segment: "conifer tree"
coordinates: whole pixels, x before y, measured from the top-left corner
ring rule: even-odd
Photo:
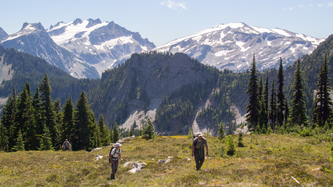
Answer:
[[[260,75],[258,89],[258,97],[261,101],[261,99],[263,95],[263,88],[264,90],[263,84],[263,80],[262,75]]]
[[[267,70],[266,77],[264,91],[263,90],[264,94],[263,92],[264,97],[264,101],[266,110],[266,114],[268,114],[269,104],[268,106],[269,100],[269,79],[268,72]]]
[[[292,104],[291,109],[291,121],[292,125],[296,125],[301,126],[299,125],[305,124],[306,126],[306,121],[307,119],[305,111],[305,104],[303,90],[303,86],[301,74],[300,63],[300,59],[297,60],[296,69],[294,75],[294,81],[293,85],[294,89]]]
[[[277,129],[276,128],[276,98],[275,85],[275,81],[273,80],[272,84],[270,100],[270,108],[269,115],[270,125],[273,130]]]
[[[100,136],[100,130],[96,122],[95,116],[92,110],[89,110],[89,118],[91,122],[89,125],[89,135],[90,139],[88,151],[89,149],[89,151],[93,149],[93,148],[100,147],[101,143]]]
[[[110,140],[111,143],[114,143],[113,138],[113,127],[111,126],[109,130]]]
[[[115,143],[119,140],[120,135],[117,123],[115,123],[113,127],[113,132],[112,130],[113,136],[112,140],[114,144]]]
[[[218,137],[219,139],[223,139],[225,136],[224,126],[222,121],[221,120],[218,132]]]
[[[102,146],[106,146],[110,144],[110,138],[107,126],[104,123],[104,116],[101,114],[99,118],[99,122],[98,122],[100,133],[101,144]]]
[[[231,135],[229,135],[227,141],[227,155],[233,156],[235,153],[236,152],[235,145],[233,138]]]
[[[130,137],[134,135],[134,131],[133,133],[134,129],[133,131],[133,124],[130,128],[129,135]]]
[[[47,74],[45,74],[44,78],[43,78],[39,88],[41,95],[40,97],[42,102],[42,114],[46,125],[49,129],[52,141],[53,146],[56,150],[60,149],[61,142],[60,139],[60,129],[57,123],[56,122],[56,117],[54,105],[53,105],[51,97],[51,91],[52,91],[49,80]]]
[[[284,76],[283,71],[282,58],[280,58],[280,63],[277,78],[278,83],[277,88],[277,108],[276,112],[277,124],[278,126],[282,126],[284,121],[285,105],[285,96],[283,91],[284,83]]]
[[[257,75],[255,59],[255,56],[253,56],[253,60],[252,65],[250,72],[250,76],[248,84],[248,89],[246,92],[249,96],[249,104],[247,107],[246,121],[248,122],[249,128],[251,130],[255,130],[258,123],[259,109],[258,90]]]
[[[318,76],[318,83],[315,85],[318,87],[315,95],[315,99],[314,103],[315,107],[313,111],[313,122],[318,124],[321,127],[323,127],[330,117],[332,113],[332,109],[331,108],[333,103],[332,102],[330,96],[330,90],[331,90],[329,78],[328,76],[329,70],[327,62],[327,57],[325,54],[325,59],[321,66],[319,75]]]
[[[75,127],[72,146],[73,150],[80,150],[84,149],[89,151],[90,150],[97,144],[98,144],[98,140],[96,136],[96,134],[97,128],[93,112],[91,110],[89,105],[88,104],[88,100],[84,91],[82,91],[80,95],[76,105],[75,120]]]
[[[40,150],[54,150],[53,146],[52,145],[52,141],[49,129],[48,128],[46,125],[44,125],[42,138],[41,138],[40,142],[41,140],[40,145]]]
[[[0,123],[0,151],[8,151],[8,138],[9,140],[7,133],[7,129],[3,126],[1,122]]]
[[[64,108],[61,126],[61,130],[62,140],[68,139],[69,142],[72,142],[74,134],[75,124],[75,112],[74,107],[72,101],[72,99],[69,95],[69,97],[66,101]]]
[[[147,124],[148,124],[145,128],[143,132],[143,137],[141,137],[148,140],[149,139],[153,139],[154,137],[155,132],[155,128],[153,124],[148,117]]]
[[[42,105],[40,97],[39,88],[37,87],[34,94],[32,103],[33,111],[34,121],[36,125],[36,133],[38,137],[41,137],[43,133],[43,129],[44,127],[45,121],[42,114]]]
[[[24,151],[25,149],[25,147],[22,132],[21,134],[21,130],[19,130],[18,133],[17,137],[16,144],[13,148],[13,151]]]
[[[189,139],[193,139],[193,132],[191,127],[189,127],[189,131],[187,136],[188,136]]]
[[[8,99],[8,103],[4,105],[3,110],[2,108],[1,124],[3,125],[5,134],[6,137],[3,139],[7,139],[8,144],[4,146],[7,148],[6,151],[11,151],[14,146],[15,146],[17,138],[17,134],[14,134],[19,130],[16,124],[16,120],[15,120],[17,112],[17,106],[16,91],[14,86],[12,94],[10,95]]]
[[[289,108],[287,98],[285,100],[285,111],[284,120],[284,124],[287,125],[288,124],[289,114]]]

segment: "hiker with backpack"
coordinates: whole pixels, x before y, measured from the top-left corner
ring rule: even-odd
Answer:
[[[117,171],[119,162],[119,158],[121,162],[122,161],[121,154],[121,148],[120,150],[121,145],[120,143],[116,143],[114,147],[113,145],[110,150],[109,157],[109,161],[111,164],[111,169],[112,167],[110,179],[115,179],[115,175]]]
[[[196,164],[196,170],[200,170],[201,167],[204,162],[205,158],[205,153],[204,155],[205,148],[206,146],[206,154],[208,158],[208,147],[207,140],[204,138],[203,137],[201,133],[200,134],[199,132],[198,137],[195,138],[192,143],[192,158],[194,155]]]
[[[69,151],[71,147],[71,145],[67,139],[65,139],[65,141],[63,143],[62,148],[66,149],[65,150],[65,151]]]

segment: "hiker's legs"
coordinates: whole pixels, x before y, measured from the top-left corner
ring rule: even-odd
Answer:
[[[118,165],[118,160],[114,161],[113,159],[112,163],[111,167],[112,165],[111,179],[115,179],[115,175],[117,171]]]
[[[196,152],[194,154],[196,165],[196,170],[199,170],[201,166],[200,165],[200,161],[199,154],[200,153]]]
[[[199,169],[200,169],[204,162],[205,158],[206,157],[201,157],[203,158],[199,158]]]

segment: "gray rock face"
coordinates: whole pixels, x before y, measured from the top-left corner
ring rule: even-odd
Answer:
[[[8,36],[8,35],[0,26],[0,42]]]
[[[81,78],[99,78],[99,75],[94,67],[89,64],[78,58],[67,50],[59,46],[54,42],[41,24],[42,23],[31,24],[25,23],[20,31],[9,36],[4,40],[1,43],[4,47],[11,48],[39,57],[45,60],[49,63],[69,73],[74,77]]]
[[[282,58],[284,66],[290,65],[298,58],[306,54],[310,54],[323,40],[299,34],[293,33],[289,31],[281,29],[268,29],[250,26],[249,26],[244,23],[234,23],[225,25],[222,24],[190,36],[175,40],[163,46],[153,49],[160,52],[183,52],[205,64],[214,66],[220,69],[229,69],[235,71],[244,71],[249,69],[254,54],[255,54],[257,66],[259,70],[269,69],[271,68],[278,67],[280,57]]]
[[[94,19],[83,20],[77,19],[70,23],[65,23],[61,22],[54,26],[51,26],[49,30],[47,31],[54,41],[59,45],[63,47],[90,64],[96,68],[100,75],[107,69],[114,67],[129,58],[131,54],[152,50],[156,46],[147,40],[142,38],[139,33],[129,31],[113,22],[106,22],[102,23],[99,19],[93,20]]]

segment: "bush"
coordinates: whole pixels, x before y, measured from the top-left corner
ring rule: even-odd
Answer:
[[[304,129],[299,132],[300,136],[304,137],[309,136],[313,136],[313,133],[311,128],[306,128]]]
[[[227,155],[232,156],[234,155],[236,151],[235,146],[233,139],[234,138],[230,135],[229,134],[227,141]]]

